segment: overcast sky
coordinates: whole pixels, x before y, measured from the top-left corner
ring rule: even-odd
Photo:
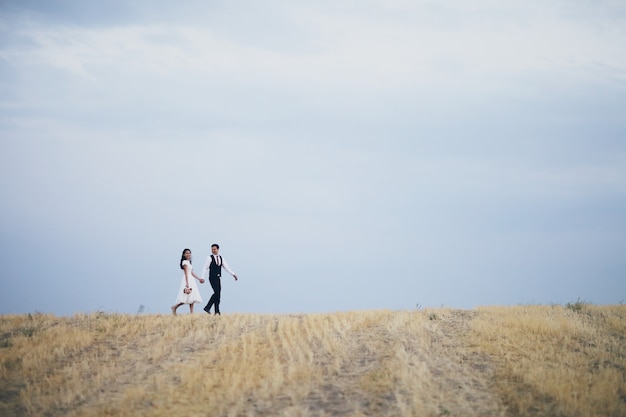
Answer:
[[[68,315],[81,312],[169,313],[181,280],[180,257],[183,248],[192,249],[194,270],[199,273],[212,243],[221,244],[221,253],[241,280],[224,277],[221,310],[225,313],[304,313],[372,309],[403,309],[574,302],[578,299],[598,304],[616,304],[626,300],[626,2],[578,0],[524,1],[320,1],[52,1],[0,0],[0,274],[0,314],[40,312]],[[206,302],[212,293],[208,283],[199,287]]]

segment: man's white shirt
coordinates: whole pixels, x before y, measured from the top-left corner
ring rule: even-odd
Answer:
[[[206,258],[202,274],[202,278],[205,279],[214,255],[211,254]],[[226,270],[230,275],[235,276],[235,274],[228,265],[227,263],[221,255],[214,256],[220,259],[222,268]]]

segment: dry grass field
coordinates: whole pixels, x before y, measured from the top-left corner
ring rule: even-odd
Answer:
[[[432,309],[416,311],[370,311],[301,315],[228,314],[218,317],[203,314],[157,315],[85,314],[62,318],[44,314],[0,316],[0,416],[473,416],[626,416],[626,306],[596,306],[580,303],[564,306],[485,307],[472,310]]]

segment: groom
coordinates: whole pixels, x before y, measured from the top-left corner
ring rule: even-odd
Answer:
[[[210,314],[210,310],[213,305],[215,305],[215,315],[221,315],[219,307],[221,294],[221,271],[222,267],[237,280],[237,276],[219,254],[219,244],[212,244],[211,249],[212,254],[207,257],[203,268],[202,277],[204,279],[208,270],[209,274],[209,278],[208,278],[214,292],[204,310],[205,311]]]

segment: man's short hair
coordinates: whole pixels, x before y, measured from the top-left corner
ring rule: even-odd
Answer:
[[[215,248],[219,249],[219,245],[215,243],[210,246],[212,247],[217,247]]]

